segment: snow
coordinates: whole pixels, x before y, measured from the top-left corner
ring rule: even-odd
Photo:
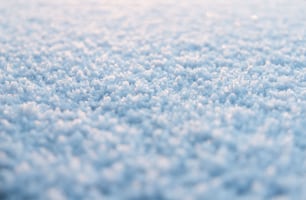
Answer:
[[[134,1],[28,0],[0,1],[0,199],[240,199],[306,199],[306,193],[306,43],[306,2],[299,0],[258,0],[242,1],[202,0],[180,1],[166,0]]]

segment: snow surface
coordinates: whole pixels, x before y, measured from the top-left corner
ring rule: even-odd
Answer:
[[[179,1],[165,0],[147,1],[49,0],[1,0],[0,5],[0,199],[201,199],[268,199],[272,198],[306,199],[306,0],[231,0]]]

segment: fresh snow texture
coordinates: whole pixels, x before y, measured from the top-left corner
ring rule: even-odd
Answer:
[[[191,1],[153,0],[149,1],[47,0],[1,0],[0,5],[0,199],[90,199],[192,199],[306,199],[306,0],[235,0],[231,1],[209,0]]]

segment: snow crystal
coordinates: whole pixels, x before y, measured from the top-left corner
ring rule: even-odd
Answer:
[[[44,0],[2,0],[0,4],[0,199],[240,199],[306,199],[306,52],[306,2],[298,0],[244,0],[225,1],[205,0],[178,1],[170,0],[122,0],[118,1]]]

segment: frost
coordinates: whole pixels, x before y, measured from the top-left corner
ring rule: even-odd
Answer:
[[[207,0],[176,1],[172,0],[131,0],[109,1],[54,0],[4,1],[0,1],[0,199],[240,199],[306,199],[306,169],[306,82],[305,29],[306,25],[305,2],[284,0],[217,1]]]

